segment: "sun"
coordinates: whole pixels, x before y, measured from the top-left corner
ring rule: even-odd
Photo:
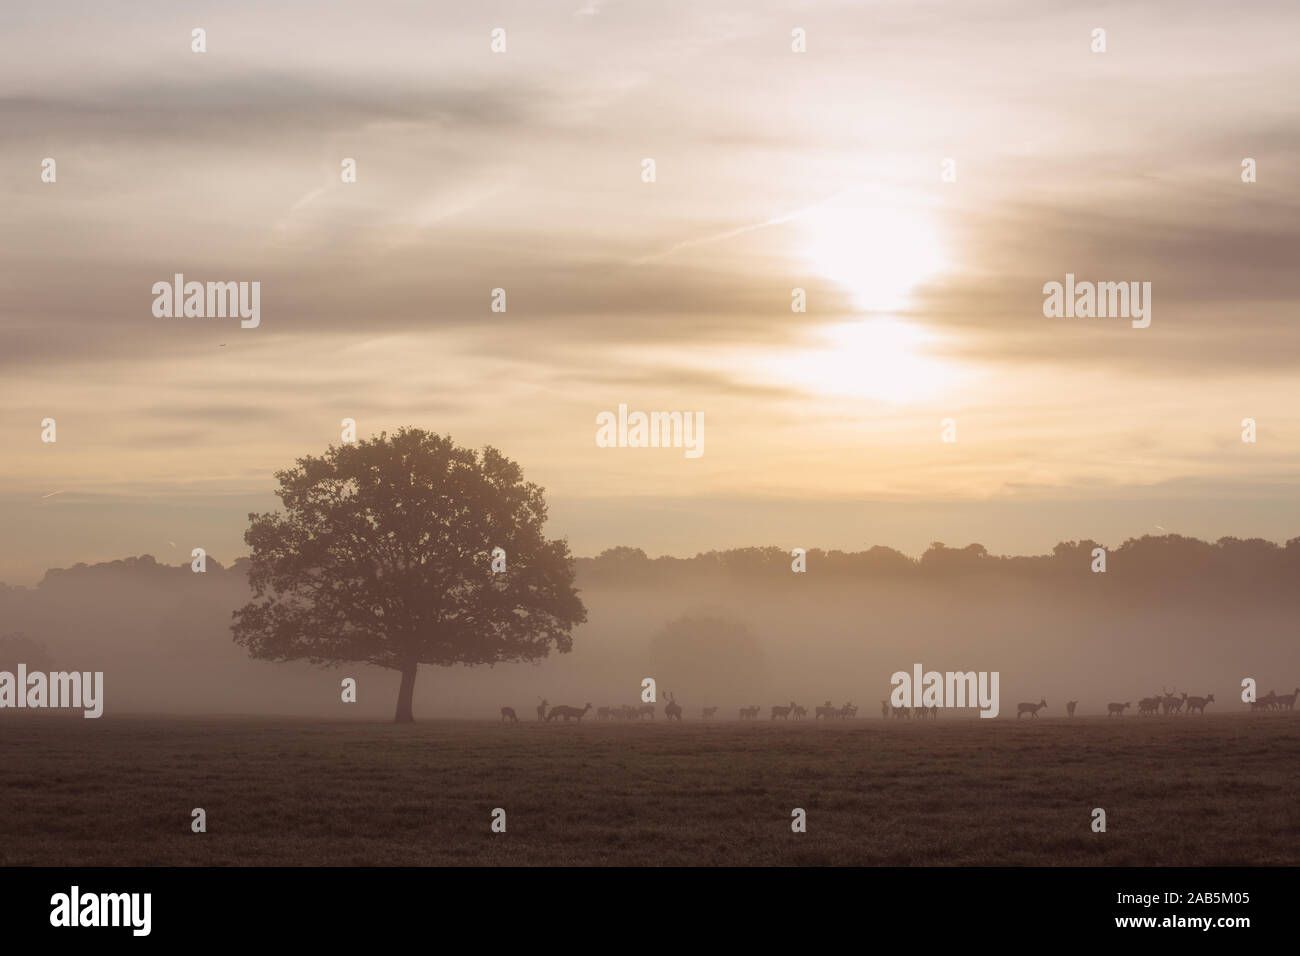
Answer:
[[[872,199],[861,198],[817,207],[799,218],[805,240],[801,250],[813,271],[844,288],[849,294],[854,308],[866,312],[891,312],[905,307],[915,286],[944,268],[946,258],[933,221],[925,210]]]
[[[930,354],[934,336],[914,324],[887,317],[821,326],[811,331],[806,346],[783,350],[779,356],[768,356],[759,364],[765,378],[823,395],[898,403],[906,403],[930,399],[957,385],[960,375],[951,364]]]

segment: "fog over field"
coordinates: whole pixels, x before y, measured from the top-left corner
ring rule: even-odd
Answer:
[[[855,554],[809,551],[806,573],[792,573],[790,552],[775,548],[714,552],[689,559],[651,558],[627,547],[576,560],[577,582],[589,619],[573,631],[573,650],[536,663],[479,667],[421,667],[415,693],[416,718],[495,718],[504,704],[531,721],[540,697],[581,707],[638,703],[641,678],[655,677],[661,698],[671,691],[692,721],[704,706],[718,706],[720,717],[734,718],[739,706],[789,703],[853,702],[876,720],[892,673],[922,663],[927,670],[1000,671],[1002,718],[1014,718],[1016,701],[1049,701],[1042,717],[1063,717],[1066,699],[1079,699],[1079,715],[1104,714],[1107,701],[1133,701],[1166,688],[1216,696],[1213,712],[1241,712],[1240,680],[1254,676],[1262,692],[1287,693],[1300,682],[1300,653],[1293,628],[1300,597],[1300,538],[1282,545],[1225,539],[1215,544],[1173,536],[1133,540],[1109,551],[1107,573],[1091,572],[1093,542],[1062,543],[1053,555],[1016,559],[988,555],[979,547],[932,547],[918,560],[883,547]],[[249,600],[246,560],[224,567],[210,558],[204,574],[144,557],[51,571],[35,588],[0,587],[0,666],[105,672],[105,716],[133,712],[392,718],[398,683],[396,672],[353,664],[333,669],[253,660],[231,640],[231,613]],[[357,704],[340,702],[340,680],[357,678]],[[976,710],[945,712],[943,718],[974,718]]]

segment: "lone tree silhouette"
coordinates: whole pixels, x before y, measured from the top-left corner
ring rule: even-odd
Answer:
[[[255,599],[234,614],[233,637],[253,658],[278,661],[303,659],[328,666],[357,661],[401,672],[395,722],[413,721],[412,702],[418,664],[487,664],[544,659],[553,646],[562,654],[572,648],[571,629],[587,617],[574,585],[573,563],[565,540],[545,540],[541,530],[547,514],[542,488],[524,481],[520,467],[490,446],[480,453],[456,446],[450,438],[406,427],[396,433],[329,448],[323,456],[300,458],[296,467],[276,473],[285,513],[250,514],[244,541],[251,547],[249,579]],[[505,550],[506,571],[492,570],[494,548]]]

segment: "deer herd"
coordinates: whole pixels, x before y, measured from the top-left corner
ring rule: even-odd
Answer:
[[[1204,713],[1206,706],[1215,702],[1214,694],[1195,696],[1162,688],[1162,694],[1139,700],[1137,714],[1145,716]],[[655,703],[643,703],[639,705],[605,706],[596,709],[596,719],[600,721],[639,721],[645,718],[655,720]],[[536,711],[539,722],[581,720],[592,707],[590,702],[583,708],[565,705],[549,706],[549,701],[541,698]],[[881,717],[888,719],[937,719],[939,707],[916,707],[894,706],[887,700],[881,700]],[[1299,687],[1289,694],[1279,695],[1273,691],[1249,704],[1252,712],[1276,710],[1294,711]],[[850,702],[838,707],[829,700],[814,709],[814,720],[839,720],[855,718],[859,708]],[[769,720],[797,721],[807,718],[809,710],[792,700],[789,704],[773,705],[769,711]],[[1017,704],[1017,719],[1027,714],[1034,719],[1047,705],[1045,698],[1036,703],[1024,702]],[[666,720],[682,721],[683,709],[669,692],[663,710]],[[759,719],[761,709],[757,704],[738,708],[739,720],[754,721]],[[1120,717],[1133,706],[1131,702],[1109,702],[1106,717]],[[500,708],[502,722],[519,722],[515,710],[509,706]],[[702,717],[706,722],[717,717],[719,707],[702,707]],[[1074,717],[1078,700],[1066,702],[1067,717]]]

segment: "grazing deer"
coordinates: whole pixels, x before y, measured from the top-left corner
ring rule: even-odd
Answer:
[[[815,708],[815,719],[829,719],[839,715],[838,709],[832,706],[830,700],[827,700],[824,705]]]
[[[1204,714],[1206,704],[1214,702],[1214,695],[1210,694],[1203,698],[1198,696],[1190,697],[1186,699],[1187,713],[1189,714],[1195,711]]]
[[[796,705],[793,701],[787,706],[773,705],[770,710],[770,718],[773,722],[779,716],[782,720],[788,720],[789,715]]]
[[[510,721],[511,722],[517,723],[518,719],[515,710],[511,707],[505,706],[500,709],[501,718],[502,722]]]
[[[1041,699],[1038,704],[1026,703],[1018,703],[1017,720],[1027,712],[1031,714],[1031,717],[1036,718],[1039,710],[1047,706],[1045,699]]]
[[[675,700],[673,694],[669,693],[667,696],[668,700],[664,707],[666,719],[670,721],[675,719],[680,723],[682,719],[682,708]]]
[[[583,709],[565,705],[559,705],[551,709],[546,719],[549,721],[553,720],[558,716],[563,718],[566,723],[572,718],[580,722],[587,711],[592,710],[592,705],[588,702]]]
[[[1122,704],[1113,702],[1108,704],[1108,712],[1107,717],[1114,716],[1118,716],[1122,717],[1123,711],[1131,706],[1131,703],[1126,702]]]
[[[546,721],[548,701],[545,699],[538,698],[542,701],[537,708],[538,721]]]
[[[702,715],[704,720],[708,720],[714,717],[719,707],[714,706],[712,707],[704,707],[702,710]]]
[[[653,720],[655,716],[655,708],[653,704],[647,703],[637,707],[636,715],[638,720],[647,715]]]
[[[1071,718],[1075,715],[1075,711],[1078,701],[1076,700],[1067,701],[1066,707],[1067,711],[1067,716]]]

